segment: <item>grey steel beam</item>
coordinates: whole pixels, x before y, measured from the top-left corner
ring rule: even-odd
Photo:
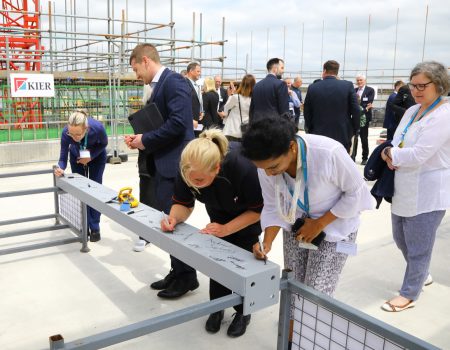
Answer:
[[[58,224],[60,225],[45,226],[34,228],[26,229],[11,231],[5,233],[1,233],[0,235],[0,239],[3,238],[19,236],[29,234],[38,233],[42,232],[58,230],[67,228],[71,228],[70,227],[69,225]]]
[[[0,256],[2,255],[6,255],[16,253],[33,250],[67,244],[78,242],[80,242],[80,238],[76,237],[72,237],[74,238],[69,238],[52,241],[48,242],[29,245],[11,248],[0,250]]]
[[[15,219],[0,221],[0,226],[26,222],[42,220],[56,218],[57,216],[57,214],[46,214],[48,215],[43,215],[31,217],[16,219]]]
[[[64,340],[62,335],[55,335],[50,337],[50,349],[55,350],[59,349],[72,350],[78,349],[89,350],[100,349],[132,339],[189,321],[236,305],[239,305],[242,301],[241,297],[235,294],[232,294],[221,298],[198,304],[170,313],[139,322],[116,329],[100,333],[96,335],[80,339],[64,344]]]
[[[46,188],[33,189],[17,191],[4,192],[0,192],[0,198],[4,198],[11,197],[36,194],[55,192],[59,189],[56,187],[48,187]]]
[[[143,238],[200,271],[243,297],[244,314],[249,314],[277,303],[279,298],[280,266],[269,261],[265,264],[263,260],[256,260],[250,252],[244,250],[214,236],[200,233],[198,229],[183,223],[178,225],[174,233],[165,233],[160,230],[161,213],[143,204],[134,209],[135,213],[129,214],[120,211],[120,205],[115,203],[106,203],[117,196],[117,191],[113,190],[77,174],[55,179],[58,187],[74,196],[87,205],[95,209]]]

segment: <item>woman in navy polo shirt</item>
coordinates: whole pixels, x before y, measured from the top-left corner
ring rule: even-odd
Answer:
[[[106,147],[108,143],[108,138],[104,127],[100,122],[89,117],[85,111],[81,110],[77,110],[70,115],[67,126],[62,130],[60,156],[57,167],[54,172],[56,176],[63,176],[65,170],[67,166],[68,154],[70,154],[70,163],[72,172],[85,176],[96,182],[101,184],[107,156],[106,151]],[[95,242],[100,240],[100,213],[92,208],[87,207],[89,233],[90,241]]]
[[[169,217],[161,222],[161,230],[166,231],[173,231],[177,224],[186,220],[192,212],[196,200],[204,203],[211,222],[200,232],[213,235],[251,252],[253,244],[257,243],[261,230],[259,219],[263,205],[263,201],[256,168],[250,161],[240,154],[240,143],[229,143],[225,136],[219,129],[209,129],[200,134],[199,138],[190,142],[182,152],[180,164],[180,172],[176,179],[172,205]],[[244,316],[242,304],[235,307],[236,314],[226,333],[231,337],[243,336],[250,321],[250,315]],[[215,333],[219,331],[224,314],[223,310],[210,315],[204,328],[210,333]],[[230,290],[211,279],[210,284],[210,300],[231,294]]]

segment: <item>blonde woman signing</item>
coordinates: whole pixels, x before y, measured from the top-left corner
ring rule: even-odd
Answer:
[[[54,172],[56,176],[63,176],[65,170],[67,166],[68,154],[70,154],[70,161],[72,172],[85,176],[101,184],[107,156],[106,151],[106,147],[108,143],[108,138],[104,127],[102,123],[89,117],[85,111],[81,110],[77,110],[70,115],[68,123],[62,131],[60,156],[57,167]],[[92,243],[100,240],[100,213],[88,206],[88,225],[89,231],[88,235]]]
[[[205,234],[211,234],[251,252],[254,244],[258,241],[258,237],[261,232],[260,215],[263,205],[263,201],[256,168],[250,161],[241,155],[239,143],[229,143],[221,131],[216,129],[209,129],[200,134],[199,138],[190,142],[182,152],[180,164],[180,172],[176,179],[172,205],[168,219],[161,222],[161,230],[166,231],[173,231],[177,224],[184,221],[191,215],[196,200],[204,203],[211,221],[201,232]],[[237,337],[243,335],[250,320],[250,315],[243,316],[243,305],[235,306],[236,314],[227,331],[229,337]],[[219,331],[224,314],[223,310],[210,315],[204,328],[211,333],[215,333]],[[211,279],[209,291],[211,300],[231,294],[230,290]]]
[[[242,138],[242,131],[241,126],[249,123],[249,111],[252,93],[256,82],[253,75],[248,74],[243,77],[240,85],[235,94],[232,94],[232,89],[227,89],[230,95],[224,108],[224,127],[223,131],[229,140],[238,141]]]

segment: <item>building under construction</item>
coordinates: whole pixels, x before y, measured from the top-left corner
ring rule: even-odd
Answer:
[[[126,117],[142,105],[142,82],[136,80],[134,73],[130,72],[128,60],[130,52],[137,43],[150,42],[157,46],[163,64],[176,70],[184,69],[191,60],[199,61],[206,66],[213,66],[219,74],[224,70],[223,48],[225,41],[223,35],[219,40],[207,42],[195,40],[196,14],[193,14],[193,33],[190,39],[175,39],[175,24],[173,20],[173,1],[167,2],[170,12],[170,17],[166,23],[150,23],[146,18],[141,22],[128,20],[126,9],[120,9],[118,17],[113,0],[105,0],[107,14],[104,18],[89,15],[89,0],[86,3],[87,16],[77,14],[76,0],[65,0],[64,13],[55,13],[55,3],[36,0],[1,0],[0,23],[0,142],[7,142],[59,138],[61,129],[65,124],[70,113],[77,108],[86,108],[93,117],[103,121],[109,135],[119,135],[130,131]],[[12,98],[11,93],[10,73],[50,73],[54,75],[55,98],[37,97]],[[206,59],[201,57],[201,48],[209,45],[218,46],[221,56]],[[96,33],[90,28],[105,28],[102,32]],[[145,13],[147,1],[142,1]]]

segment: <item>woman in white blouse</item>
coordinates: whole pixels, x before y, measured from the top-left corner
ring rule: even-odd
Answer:
[[[293,269],[297,280],[331,296],[334,292],[341,272],[348,254],[355,248],[354,243],[360,222],[359,217],[361,211],[374,208],[374,201],[360,172],[342,145],[332,139],[317,135],[296,135],[296,127],[292,122],[280,117],[264,119],[251,124],[242,141],[243,154],[250,159],[258,168],[258,173],[264,201],[264,206],[261,216],[261,226],[264,231],[263,252],[258,244],[254,245],[253,250],[256,257],[262,259],[271,251],[272,243],[281,227],[284,231],[284,255],[288,256],[286,268]],[[318,247],[307,245],[320,236],[325,236]],[[304,218],[304,225],[298,228],[299,218]]]
[[[230,95],[224,107],[224,127],[223,132],[230,141],[239,141],[242,137],[241,124],[248,124],[249,120],[249,110],[253,88],[256,82],[254,76],[250,74],[246,74],[243,78],[235,94],[231,94],[230,88],[228,91]]]
[[[438,62],[423,62],[416,65],[410,75],[409,87],[417,104],[406,111],[396,131],[392,142],[393,146],[385,148],[381,156],[391,169],[395,169],[394,193],[391,210],[393,236],[397,246],[401,251],[406,261],[407,265],[399,295],[382,304],[382,309],[389,312],[397,312],[413,307],[421,292],[423,285],[428,285],[432,283],[429,267],[437,229],[450,205],[450,106],[441,96],[446,95],[450,87],[449,76],[445,67]]]

